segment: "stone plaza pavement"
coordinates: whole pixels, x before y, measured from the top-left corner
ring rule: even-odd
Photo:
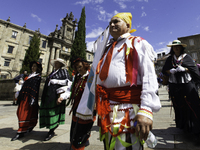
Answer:
[[[50,141],[42,141],[46,135],[48,131],[47,129],[39,129],[38,123],[34,130],[30,133],[25,134],[25,137],[15,141],[10,141],[13,136],[15,136],[16,132],[18,128],[18,122],[16,114],[17,106],[13,106],[11,101],[0,101],[0,150],[69,150],[69,132],[71,121],[71,116],[68,115],[70,108],[66,107],[66,123],[63,125],[61,125],[55,130],[56,134]],[[173,109],[171,109],[171,103],[168,99],[168,96],[166,87],[159,88],[159,95],[162,105],[161,111],[154,113],[154,122],[152,131],[156,136],[158,140],[158,144],[155,149],[158,150],[200,150],[200,140],[199,142],[195,139],[193,135],[188,135],[184,134],[180,129],[175,128],[174,115]],[[99,135],[98,128],[95,121],[95,123],[93,127],[90,139],[90,145],[84,149],[86,150],[103,150],[103,143],[99,141]],[[152,150],[145,145],[144,145],[144,150]]]

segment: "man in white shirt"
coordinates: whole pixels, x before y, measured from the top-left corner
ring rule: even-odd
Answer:
[[[134,29],[131,30],[131,23],[132,17],[131,13],[119,13],[111,18],[109,31],[112,37],[102,57],[97,66],[96,74],[98,74],[96,84],[96,107],[99,117],[98,123],[101,129],[101,140],[103,140],[105,149],[111,148],[115,148],[115,150],[120,150],[135,149],[139,150],[143,149],[142,140],[146,140],[149,132],[152,128],[153,120],[153,112],[157,112],[161,107],[160,101],[158,95],[155,94],[158,89],[158,84],[153,62],[155,57],[155,53],[152,46],[147,41],[140,37],[130,36],[132,32],[137,31]]]

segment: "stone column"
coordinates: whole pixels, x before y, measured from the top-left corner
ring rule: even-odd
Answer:
[[[68,60],[66,62],[68,67],[70,65],[70,61]]]
[[[55,58],[55,47],[52,47],[50,57],[49,64],[48,73],[48,75],[51,71],[52,73],[53,67],[50,63],[51,60]]]
[[[58,47],[56,50],[56,54],[55,59],[58,58],[59,58],[60,50]]]
[[[44,67],[42,72],[44,73],[42,74],[48,75],[49,71],[48,73],[48,68],[50,64],[49,65],[50,55],[50,47],[47,47],[47,50],[44,56]]]

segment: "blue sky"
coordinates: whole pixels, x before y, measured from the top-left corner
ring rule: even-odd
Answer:
[[[65,17],[67,13],[73,12],[75,18],[79,21],[82,9],[85,5],[86,19],[86,37],[87,49],[91,51],[93,43],[107,26],[112,16],[119,12],[131,12],[133,17],[132,18],[132,27],[138,30],[131,35],[137,36],[141,36],[151,44],[156,52],[163,51],[168,51],[166,45],[170,43],[179,37],[188,36],[198,34],[200,34],[200,0],[56,0],[2,0],[1,3],[0,15],[0,19],[5,20],[6,21],[10,15],[11,23],[23,26],[26,22],[27,28],[36,31],[39,27],[41,33],[47,35],[51,32],[55,30],[57,23],[60,29],[61,23],[61,19]]]

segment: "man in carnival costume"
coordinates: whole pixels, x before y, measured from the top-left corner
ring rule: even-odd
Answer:
[[[126,149],[142,150],[144,145],[140,144],[142,140],[146,140],[149,132],[152,128],[153,120],[153,112],[157,112],[161,107],[160,101],[158,95],[155,94],[158,89],[158,84],[153,62],[156,55],[151,45],[147,41],[140,37],[133,36],[129,34],[137,30],[131,28],[132,13],[125,12],[123,13],[119,13],[111,18],[109,26],[109,31],[112,37],[105,49],[96,67],[96,74],[94,77],[96,88],[95,96],[96,108],[99,117],[98,122],[100,129],[101,140],[104,140],[104,148],[107,150],[128,150]],[[77,114],[81,114],[81,107],[80,110]],[[91,101],[87,103],[90,104]]]

